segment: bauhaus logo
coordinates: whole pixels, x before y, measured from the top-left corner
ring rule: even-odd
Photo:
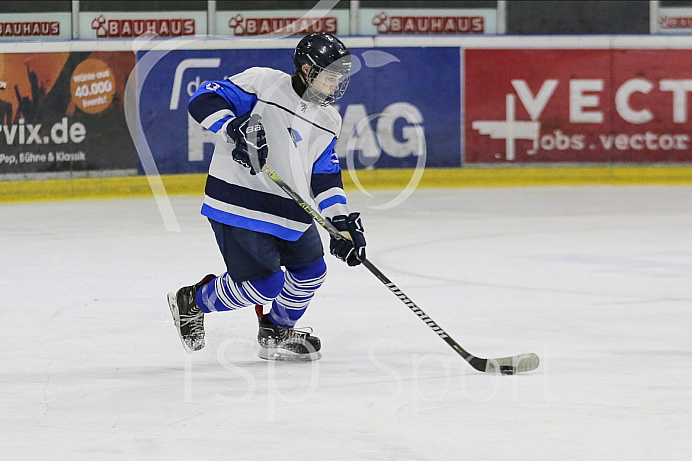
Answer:
[[[338,18],[333,16],[317,17],[256,17],[246,18],[241,14],[237,14],[229,19],[228,26],[235,36],[248,36],[274,34],[287,35],[304,35],[310,33],[325,33],[336,34],[338,30]]]
[[[136,37],[144,35],[149,35],[162,37],[190,36],[195,35],[195,21],[193,18],[155,19],[109,19],[102,14],[92,20],[91,29],[94,30],[97,38],[119,38]]]
[[[437,15],[433,16],[425,15],[411,16],[391,15],[383,11],[373,16],[371,21],[379,34],[419,34],[423,33],[444,34],[484,34],[485,24],[483,16],[447,16]]]
[[[56,21],[16,21],[12,22],[0,22],[0,37],[25,37],[56,36],[60,35],[60,22]]]

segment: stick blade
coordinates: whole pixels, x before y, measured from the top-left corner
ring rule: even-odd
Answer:
[[[526,372],[534,370],[539,366],[539,359],[537,355],[533,353],[528,353],[509,357],[491,359],[487,359],[485,369],[484,371],[488,373],[498,373],[510,375],[519,372]]]

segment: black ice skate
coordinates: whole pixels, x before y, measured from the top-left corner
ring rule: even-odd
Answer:
[[[259,323],[258,341],[260,345],[260,350],[258,356],[263,359],[270,360],[301,361],[313,361],[321,358],[321,344],[319,339],[307,332],[278,326],[273,324],[263,312],[263,306],[256,304],[256,312],[258,317]]]
[[[200,287],[206,284],[215,278],[215,275],[209,274],[203,278],[200,282],[194,285],[180,288],[176,293],[172,292],[168,294],[168,303],[177,329],[185,350],[189,353],[200,350],[205,346],[204,318],[204,314],[196,302],[196,294]]]

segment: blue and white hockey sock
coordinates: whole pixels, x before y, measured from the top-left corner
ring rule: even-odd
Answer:
[[[326,265],[323,258],[306,266],[291,269],[286,271],[283,288],[272,304],[272,308],[269,314],[269,318],[272,323],[282,327],[292,328],[304,313],[315,292],[319,289],[326,277]]]
[[[284,271],[278,271],[272,275],[238,283],[234,282],[227,273],[218,277],[200,289],[196,296],[197,303],[203,312],[207,313],[232,310],[258,304],[262,305],[270,302],[279,295],[284,284]]]

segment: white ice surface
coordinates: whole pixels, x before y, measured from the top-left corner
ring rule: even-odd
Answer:
[[[488,358],[536,351],[542,362],[535,372],[512,376],[488,375],[474,371],[365,268],[349,268],[327,254],[329,277],[300,324],[313,327],[323,343],[323,359],[312,364],[263,362],[256,357],[256,320],[251,309],[206,316],[207,348],[191,356],[185,353],[171,321],[165,293],[224,268],[209,225],[199,213],[200,197],[171,197],[180,232],[168,232],[153,198],[40,203],[0,204],[0,338],[0,459],[5,460],[543,460],[680,460],[692,457],[692,187],[545,187],[488,189],[419,190],[395,209],[373,209],[394,197],[395,192],[383,192],[370,199],[357,192],[349,193],[352,209],[362,211],[370,260],[467,350]]]

